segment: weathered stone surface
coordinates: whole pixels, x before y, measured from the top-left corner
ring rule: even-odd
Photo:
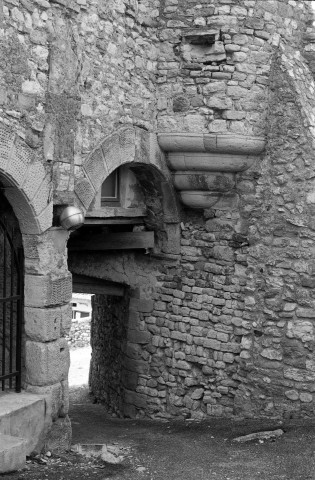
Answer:
[[[313,326],[312,322],[304,320],[297,319],[292,321],[290,320],[288,323],[287,332],[287,336],[290,338],[297,338],[305,342],[314,340],[314,335]]]
[[[281,351],[273,349],[269,348],[271,349],[266,349],[262,350],[260,354],[264,357],[269,359],[270,360],[282,360],[282,355]]]
[[[15,471],[21,469],[25,466],[26,456],[26,447],[24,439],[7,435],[0,434],[0,472],[1,474]]]
[[[60,309],[46,309],[26,307],[25,310],[25,331],[28,337],[32,340],[42,342],[46,342],[58,339],[60,336],[61,312]]]
[[[299,399],[299,395],[297,391],[293,390],[289,390],[285,392],[285,396],[289,399],[293,401],[295,401]]]
[[[55,341],[44,343],[29,341],[26,342],[26,354],[27,382],[33,385],[41,386],[54,384],[66,378],[67,378],[70,362],[68,345],[65,339],[60,339]]]
[[[25,285],[25,302],[26,306],[38,308],[38,307],[53,306],[68,303],[71,297],[72,289],[72,276],[68,274],[65,276],[60,278],[54,279],[50,276],[46,275],[27,275]]]

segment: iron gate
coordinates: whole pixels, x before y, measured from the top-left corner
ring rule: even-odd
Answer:
[[[13,213],[7,211],[8,205],[6,205],[6,212],[3,214],[0,207],[0,315],[0,382],[2,391],[9,389],[15,389],[19,393],[21,389],[21,344],[23,309],[23,279],[24,275],[23,268],[24,263],[21,239],[21,235],[16,225],[17,222]]]

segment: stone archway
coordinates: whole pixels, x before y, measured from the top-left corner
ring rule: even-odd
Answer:
[[[82,175],[77,180],[75,186],[75,192],[77,203],[86,212],[105,179],[117,168],[126,164],[134,173],[143,189],[148,205],[149,203],[150,191],[157,193],[156,198],[158,202],[152,202],[151,212],[155,218],[156,229],[161,238],[161,250],[165,253],[175,254],[179,253],[178,231],[180,222],[178,200],[174,190],[170,172],[167,167],[164,154],[158,145],[156,135],[135,127],[125,127],[107,137],[103,141],[87,158],[82,166]],[[160,205],[152,205],[155,203]]]
[[[53,208],[52,197],[52,185],[49,172],[47,172],[43,164],[36,157],[32,150],[10,129],[0,124],[0,170],[2,189],[6,197],[9,201],[19,221],[21,232],[27,234],[39,234],[47,230],[52,224],[52,212]]]
[[[69,234],[60,228],[52,228],[53,207],[52,196],[52,186],[50,170],[45,167],[40,158],[9,128],[0,124],[0,189],[11,206],[18,221],[24,249],[24,333],[22,340],[22,394],[18,393],[17,408],[35,402],[41,410],[36,412],[37,418],[30,416],[26,430],[21,426],[19,435],[27,440],[27,454],[41,446],[51,422],[67,415],[68,396],[67,379],[69,364],[69,355],[67,341],[64,337],[71,325],[71,311],[70,302],[72,290],[71,274],[68,272],[66,242]],[[12,421],[12,425],[6,434],[17,435]],[[14,408],[14,394],[10,394],[10,408]],[[45,395],[46,400],[42,397],[26,396],[30,394],[38,394]]]

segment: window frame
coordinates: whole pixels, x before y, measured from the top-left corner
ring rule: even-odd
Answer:
[[[117,168],[105,179],[101,187],[100,194],[100,207],[118,205],[120,205],[120,177],[119,168]],[[114,182],[115,180],[115,196],[111,197],[108,197],[102,196],[102,188],[103,184],[113,175],[115,175]]]

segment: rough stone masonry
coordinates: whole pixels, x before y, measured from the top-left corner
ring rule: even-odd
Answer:
[[[0,181],[20,223],[25,250],[25,356],[24,389],[51,395],[53,421],[67,417],[68,348],[65,340],[70,327],[71,272],[116,282],[127,288],[123,302],[101,295],[96,296],[92,329],[93,348],[91,386],[97,398],[119,415],[203,419],[209,416],[288,417],[314,417],[315,365],[315,224],[314,163],[315,133],[314,95],[315,35],[311,2],[289,0],[1,0],[0,5]],[[70,252],[67,265],[67,237],[53,221],[53,211],[75,203],[85,213],[92,210],[103,181],[121,164],[132,167],[148,207],[143,228],[155,231],[156,245],[152,252]],[[103,358],[103,345],[107,345],[109,358]],[[104,216],[111,216],[104,206]]]

